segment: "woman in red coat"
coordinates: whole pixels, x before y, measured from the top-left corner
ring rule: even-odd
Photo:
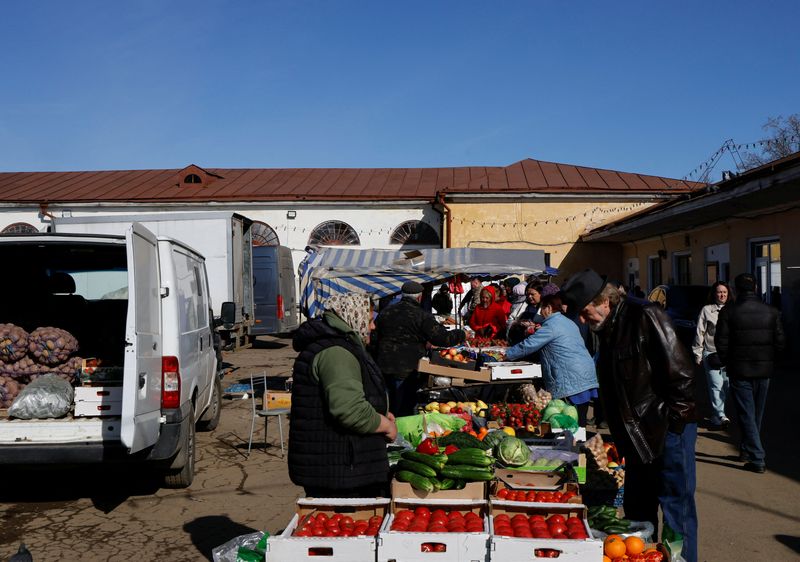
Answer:
[[[481,295],[481,304],[474,311],[469,320],[469,325],[479,336],[493,338],[498,334],[504,334],[507,317],[501,305],[495,301],[495,288],[490,286],[482,288]]]

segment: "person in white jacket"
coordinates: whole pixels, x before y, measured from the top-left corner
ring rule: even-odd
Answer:
[[[710,293],[711,304],[704,306],[698,318],[696,334],[692,349],[697,365],[702,364],[706,372],[708,389],[712,410],[711,422],[713,427],[725,429],[731,423],[725,412],[725,403],[729,387],[729,383],[725,368],[721,366],[717,358],[714,338],[719,312],[728,301],[730,294],[730,290],[726,282],[718,281],[712,285]]]

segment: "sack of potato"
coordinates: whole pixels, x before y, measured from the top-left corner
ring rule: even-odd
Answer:
[[[3,374],[0,374],[0,408],[8,408],[13,402],[20,392],[26,385]]]
[[[8,323],[4,324],[0,324],[0,361],[7,363],[12,363],[21,359],[25,356],[28,350],[28,342],[29,334],[22,328],[13,324]]]
[[[40,365],[41,369],[37,372],[29,375],[29,381],[32,382],[38,378],[48,374],[53,374],[75,386],[77,385],[83,361],[81,357],[71,357],[65,362],[59,365],[51,367]]]
[[[29,339],[28,349],[29,353],[37,362],[47,365],[57,365],[67,360],[69,356],[78,351],[78,343],[75,337],[68,332],[59,328],[51,327],[40,327],[29,334]]]

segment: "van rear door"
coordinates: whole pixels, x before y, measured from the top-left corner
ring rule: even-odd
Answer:
[[[121,442],[133,453],[155,444],[159,436],[161,411],[162,339],[160,272],[158,246],[156,236],[139,223],[133,223],[126,233],[128,272],[128,310],[126,324],[126,339],[121,430]]]

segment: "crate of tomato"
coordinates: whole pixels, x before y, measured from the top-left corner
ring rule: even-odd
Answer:
[[[379,535],[378,562],[389,562],[393,560],[402,560],[406,562],[444,561],[451,562],[470,562],[476,560],[486,560],[489,534],[488,507],[486,501],[444,500],[395,500],[391,513],[386,519]]]
[[[390,500],[382,498],[302,498],[297,500],[296,513],[282,533],[269,539],[267,560],[318,560],[320,556],[329,561],[352,562],[375,562],[379,530],[389,509]]]

